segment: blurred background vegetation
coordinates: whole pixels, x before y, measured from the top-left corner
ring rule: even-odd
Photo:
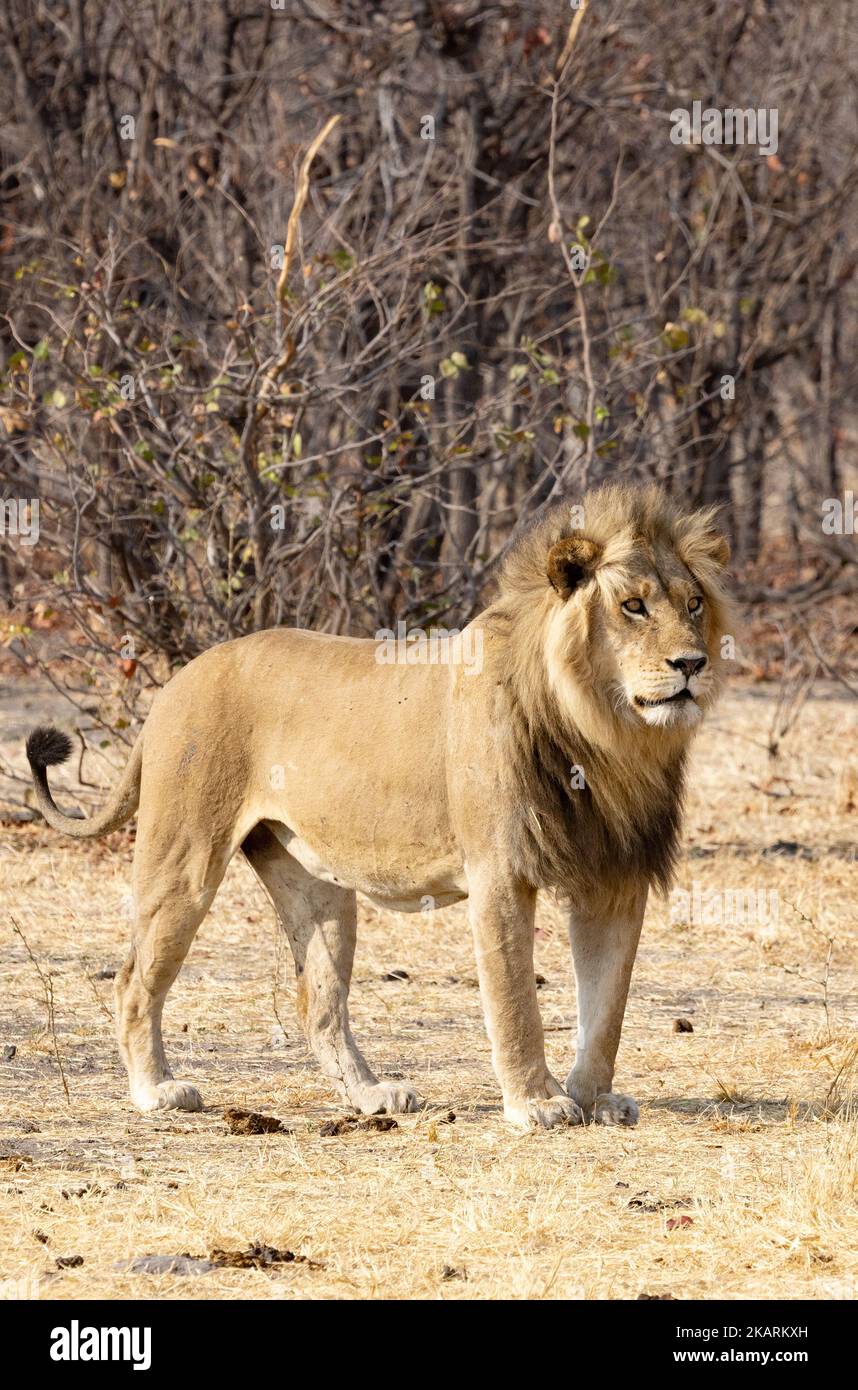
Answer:
[[[822,533],[822,502],[855,484],[857,17],[851,0],[653,3],[359,3],[355,0],[133,0],[4,0],[0,23],[5,60],[0,71],[0,491],[5,499],[40,499],[40,544],[0,540],[0,633],[11,665],[43,666],[63,688],[86,699],[112,736],[128,737],[141,693],[208,645],[271,623],[366,635],[392,623],[462,625],[481,607],[495,566],[518,526],[547,503],[609,477],[658,478],[683,500],[724,505],[749,622],[739,668],[790,682],[789,701],[820,673],[854,688],[858,538]],[[779,148],[671,143],[671,110],[703,106],[776,109]]]

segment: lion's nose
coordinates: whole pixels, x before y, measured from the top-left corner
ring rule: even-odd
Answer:
[[[672,668],[683,672],[687,679],[701,671],[707,663],[707,656],[696,655],[686,655],[673,659],[667,659],[667,664]]]

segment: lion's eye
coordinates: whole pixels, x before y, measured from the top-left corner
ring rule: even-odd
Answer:
[[[642,600],[638,598],[630,598],[622,603],[621,607],[624,612],[633,616],[646,616],[647,610]]]
[[[688,600],[688,611],[694,614],[702,610],[703,603],[702,597],[695,596]]]

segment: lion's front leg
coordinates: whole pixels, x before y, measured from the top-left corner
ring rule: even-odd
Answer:
[[[569,926],[577,989],[578,1031],[576,1062],[566,1081],[566,1091],[580,1106],[587,1120],[608,1124],[635,1125],[638,1118],[638,1107],[632,1098],[612,1092],[615,1060],[620,1038],[631,975],[641,930],[647,895],[646,887],[630,894],[622,905],[604,913],[572,912]]]
[[[549,1071],[545,1059],[543,1030],[538,1006],[533,966],[533,929],[535,889],[503,880],[487,865],[469,872],[469,910],[475,944],[477,968],[487,1031],[492,1047],[493,1066],[502,1090],[505,1118],[519,1128],[546,1128],[583,1123],[582,1112]]]

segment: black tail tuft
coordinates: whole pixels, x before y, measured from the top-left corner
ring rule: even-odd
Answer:
[[[31,732],[26,743],[26,754],[33,772],[43,771],[46,767],[63,763],[70,757],[73,747],[71,740],[65,733],[50,727],[39,727]]]

